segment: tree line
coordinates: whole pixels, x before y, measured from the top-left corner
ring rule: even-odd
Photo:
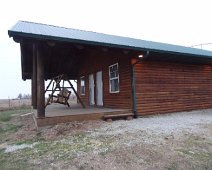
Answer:
[[[19,93],[17,97],[17,99],[31,99],[31,94],[25,94]]]

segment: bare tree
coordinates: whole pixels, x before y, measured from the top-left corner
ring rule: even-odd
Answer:
[[[17,98],[20,99],[22,99],[23,95],[20,93],[19,93]]]

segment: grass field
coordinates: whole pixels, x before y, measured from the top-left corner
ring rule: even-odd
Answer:
[[[31,104],[31,99],[0,99],[0,111],[9,110],[21,108],[29,108]]]
[[[29,114],[24,114],[32,111],[28,108],[19,108],[10,110],[0,111],[0,170],[33,169],[56,169],[105,170],[112,169],[128,170],[141,169],[174,170],[183,169],[190,170],[201,169],[210,170],[212,166],[212,119],[211,110],[194,112],[163,115],[137,119],[129,121],[116,121],[109,123],[102,121],[96,121],[74,122],[57,125],[43,128],[37,131],[34,125],[33,120]]]

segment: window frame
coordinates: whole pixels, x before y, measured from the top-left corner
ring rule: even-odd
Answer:
[[[85,76],[81,76],[80,79],[80,94],[81,96],[85,96]],[[84,82],[84,93],[82,93],[82,79]]]
[[[109,66],[109,92],[113,94],[114,93],[119,93],[120,92],[120,88],[119,77],[119,68],[118,63],[116,63]],[[117,65],[117,70],[118,74],[117,77],[113,78],[111,78],[110,73],[110,68],[114,66]],[[112,90],[111,87],[112,87],[111,84],[111,80],[115,80],[116,78],[118,81],[118,90],[116,91],[110,91]]]

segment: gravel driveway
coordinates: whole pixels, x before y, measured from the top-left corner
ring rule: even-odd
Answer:
[[[130,133],[136,133],[145,132],[149,137],[153,136],[157,136],[157,140],[155,141],[148,141],[151,142],[157,142],[158,138],[162,138],[166,137],[170,135],[179,136],[179,137],[185,134],[187,133],[185,132],[192,133],[200,133],[211,134],[211,135],[209,135],[210,140],[212,138],[212,132],[210,128],[207,127],[212,125],[212,110],[203,110],[201,111],[183,112],[170,114],[150,116],[141,118],[135,119],[131,121],[115,121],[111,123],[107,123],[102,126],[99,130],[102,135],[114,135]]]
[[[8,167],[13,162],[17,161],[21,162],[21,168],[23,162],[34,169],[52,169],[93,170],[135,170],[156,169],[160,170],[165,169],[173,170],[180,169],[212,169],[212,110],[202,110],[200,111],[184,112],[144,117],[128,121],[122,120],[110,122],[98,121],[73,122],[44,128],[37,132],[32,126],[32,121],[29,117],[25,119],[24,126],[6,139],[7,142],[2,144],[0,149],[5,148],[3,158],[8,157],[3,163],[8,163]],[[22,145],[14,145],[14,143],[21,140]],[[29,140],[35,141],[29,144]]]

